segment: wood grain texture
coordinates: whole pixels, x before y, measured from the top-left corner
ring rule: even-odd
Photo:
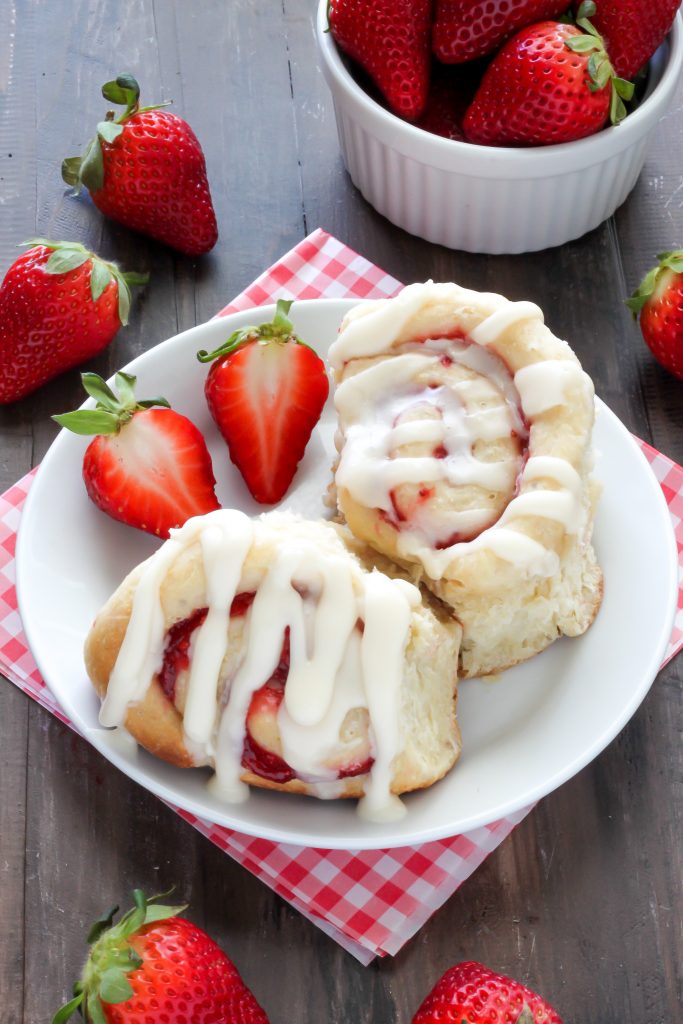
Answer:
[[[602,396],[632,429],[683,461],[681,385],[656,367],[621,301],[660,250],[683,244],[683,186],[677,141],[683,128],[683,90],[653,137],[645,170],[634,192],[612,220],[584,238],[548,253],[514,257],[475,256],[435,247],[393,227],[366,205],[342,169],[331,102],[317,64],[313,31],[314,0],[193,0],[75,0],[69,5],[33,0],[0,0],[0,264],[3,272],[16,254],[15,243],[34,234],[81,240],[130,269],[151,271],[153,283],[136,297],[131,324],[91,367],[106,375],[166,337],[206,319],[308,231],[321,225],[404,281],[434,277],[533,300],[543,306],[550,326],[573,344]],[[0,774],[0,996],[3,1024],[45,1024],[80,968],[86,924],[137,885],[155,892],[175,883],[191,914],[229,952],[271,1017],[272,1023],[405,1024],[442,970],[461,959],[479,959],[545,992],[568,1020],[585,1024],[675,1024],[683,1001],[683,862],[681,665],[674,663],[662,673],[640,710],[614,743],[590,766],[544,801],[395,959],[363,967],[148,793],[111,767],[89,746],[7,684],[0,685],[2,767]],[[190,261],[102,219],[87,197],[71,198],[58,176],[61,157],[81,151],[104,108],[100,84],[124,68],[137,72],[147,101],[174,99],[174,109],[189,120],[204,147],[221,234],[216,250],[201,261]],[[79,371],[71,371],[16,406],[0,409],[0,487],[5,488],[42,457],[57,431],[49,416],[80,403]]]

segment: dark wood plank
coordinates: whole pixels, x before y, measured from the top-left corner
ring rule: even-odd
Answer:
[[[0,677],[0,721],[2,725],[2,750],[0,765],[0,995],[7,1024],[21,1024],[24,1010],[23,995],[25,933],[24,913],[25,893],[25,838],[27,811],[27,757],[29,709],[27,700]],[[35,211],[26,199],[27,182],[34,180],[36,142],[33,132],[25,127],[35,123],[35,92],[36,54],[32,33],[36,17],[31,9],[23,20],[10,0],[0,0],[0,23],[5,29],[0,35],[0,196],[3,200],[0,221],[0,250],[3,260],[16,258],[18,242],[35,233]],[[32,452],[31,411],[27,408],[8,410],[3,408],[0,412],[0,489],[4,490],[30,469]]]
[[[6,1024],[20,1024],[23,1018],[24,951],[25,946],[24,923],[24,905],[27,757],[28,731],[28,704],[26,699],[0,676],[0,718],[3,736],[0,775],[1,782],[0,821],[0,991]]]
[[[152,271],[152,283],[137,299],[132,324],[92,366],[106,374],[174,332],[206,319],[306,232],[322,225],[402,280],[448,279],[540,302],[553,329],[575,346],[603,397],[631,428],[682,459],[680,386],[653,365],[620,301],[658,252],[683,238],[683,198],[673,138],[680,133],[679,104],[653,137],[648,164],[634,195],[611,222],[581,240],[546,254],[496,258],[451,252],[412,238],[374,213],[352,186],[340,162],[332,106],[317,65],[313,32],[314,0],[239,0],[224,6],[205,1],[120,0],[115,4],[29,5],[0,0],[0,23],[11,28],[0,39],[0,188],[3,200],[0,249],[4,268],[15,255],[14,243],[33,234],[78,238],[130,268]],[[44,1024],[80,968],[86,924],[113,900],[125,901],[135,884],[156,891],[176,882],[179,896],[191,903],[190,915],[224,945],[276,1024],[284,1020],[406,1023],[438,974],[458,959],[478,958],[544,991],[570,1020],[596,1024],[675,1021],[683,998],[681,919],[681,822],[680,668],[669,666],[629,726],[595,763],[545,800],[396,958],[365,968],[153,797],[112,768],[90,746],[4,683],[0,692],[3,745],[1,787],[0,995],[8,1024]],[[102,111],[101,83],[119,71],[114,52],[138,75],[148,101],[174,99],[175,109],[189,119],[204,147],[222,236],[214,253],[200,261],[187,260],[103,220],[86,196],[74,200],[59,180],[60,157],[81,151]],[[0,485],[7,486],[41,458],[55,433],[50,415],[80,402],[79,372],[73,371],[13,408],[0,410]]]

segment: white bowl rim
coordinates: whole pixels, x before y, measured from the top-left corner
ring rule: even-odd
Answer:
[[[660,118],[675,87],[683,65],[683,23],[681,11],[676,14],[671,30],[665,41],[668,45],[667,61],[660,79],[648,98],[619,125],[606,128],[590,136],[571,142],[539,147],[506,147],[486,146],[442,138],[419,128],[382,107],[357,84],[343,62],[327,26],[328,0],[319,0],[316,29],[319,47],[328,79],[333,79],[346,96],[363,110],[366,118],[373,118],[375,125],[392,134],[390,145],[421,163],[483,177],[504,177],[516,172],[535,177],[545,176],[551,171],[565,172],[578,170],[614,155],[644,137]],[[462,162],[464,157],[467,161],[467,168]]]

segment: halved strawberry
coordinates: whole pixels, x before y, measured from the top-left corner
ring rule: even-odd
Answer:
[[[231,459],[238,468],[255,500],[268,505],[279,501],[288,489],[328,395],[329,385],[324,364],[314,351],[297,337],[288,316],[292,301],[279,300],[273,322],[236,330],[221,347],[211,353],[200,351],[197,358],[203,362],[214,361],[205,383],[205,394],[210,411],[228,445]]]
[[[187,519],[221,508],[214,491],[215,483],[210,456],[202,434],[190,420],[173,410],[165,399],[159,398],[138,402],[134,395],[135,377],[122,372],[116,374],[117,397],[102,378],[93,373],[82,373],[82,382],[87,393],[97,401],[97,407],[53,416],[60,425],[82,435],[97,435],[86,450],[83,465],[83,477],[88,495],[97,506],[115,519],[163,538],[168,538],[170,529],[182,526]]]

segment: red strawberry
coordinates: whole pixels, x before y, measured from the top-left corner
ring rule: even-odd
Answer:
[[[426,103],[429,81],[432,0],[329,0],[329,23],[331,32],[339,47],[362,66],[377,84],[394,112],[411,121],[419,117]]]
[[[182,526],[191,517],[205,514],[220,507],[215,495],[215,483],[210,456],[202,434],[190,420],[170,408],[166,399],[159,398],[138,402],[134,395],[135,377],[119,371],[115,378],[119,394],[118,398],[101,377],[93,373],[82,373],[83,384],[88,394],[97,400],[95,409],[84,409],[51,417],[61,425],[81,435],[97,435],[86,450],[83,463],[83,477],[88,495],[97,506],[113,518],[162,538],[168,538],[170,529]]]
[[[615,77],[600,36],[587,19],[596,8],[593,2],[583,2],[576,26],[547,21],[523,29],[503,46],[490,65],[464,121],[465,135],[470,142],[493,145],[542,145],[572,141],[593,134],[603,126],[609,116],[615,124],[627,114],[622,99],[629,99],[633,92],[633,85]]]
[[[431,133],[453,140],[465,141],[462,124],[467,109],[475,93],[478,82],[477,76],[470,73],[470,69],[436,67],[433,73],[426,107],[421,117],[415,122],[416,126]]]
[[[663,41],[672,25],[681,0],[649,0],[645,3],[640,0],[599,0],[596,13],[593,17],[595,26],[604,38],[606,48],[617,75],[630,80],[643,67]]]
[[[638,288],[626,302],[636,318],[640,315],[640,327],[646,343],[655,357],[663,367],[679,378],[683,380],[683,249],[659,254],[659,264],[644,277]]]
[[[135,907],[114,924],[115,907],[95,923],[88,934],[90,951],[79,982],[74,987],[74,997],[55,1014],[51,1024],[63,1024],[78,1010],[88,1024],[225,1024],[268,1024],[267,1016],[241,978],[233,963],[201,928],[178,916],[185,908],[159,905],[135,889]]]
[[[476,962],[462,962],[447,971],[425,999],[415,1015],[411,1024],[494,1024],[562,1024],[561,1018],[546,1001],[519,982],[499,974]]]
[[[507,0],[436,0],[435,20],[432,31],[432,48],[437,58],[444,63],[459,63],[471,60],[489,53],[498,48],[505,39],[524,26],[560,15],[569,7],[568,0],[524,0],[514,4]]]
[[[10,266],[0,287],[0,403],[12,402],[30,393],[44,383],[66,370],[96,355],[111,342],[121,326],[127,323],[131,300],[130,286],[147,283],[148,275],[121,272],[116,264],[104,261],[77,243],[35,239],[25,244],[33,246]]]
[[[83,157],[67,158],[62,165],[62,178],[78,192],[83,184],[89,189],[94,203],[103,214],[134,230],[148,235],[188,255],[195,256],[208,252],[216,243],[218,232],[206,172],[205,159],[199,143],[190,126],[181,117],[156,107],[139,108],[139,85],[131,75],[125,73],[102,87],[103,97],[113,103],[126,105],[125,111],[115,120],[111,110],[97,128],[97,135],[90,143]]]
[[[288,316],[292,301],[278,300],[274,322],[236,330],[222,346],[212,353],[198,352],[198,358],[203,362],[214,361],[205,383],[205,394],[210,411],[228,445],[231,458],[239,470],[256,502],[271,504],[279,501],[288,489],[328,395],[329,385],[324,364],[314,351],[296,336]]]

